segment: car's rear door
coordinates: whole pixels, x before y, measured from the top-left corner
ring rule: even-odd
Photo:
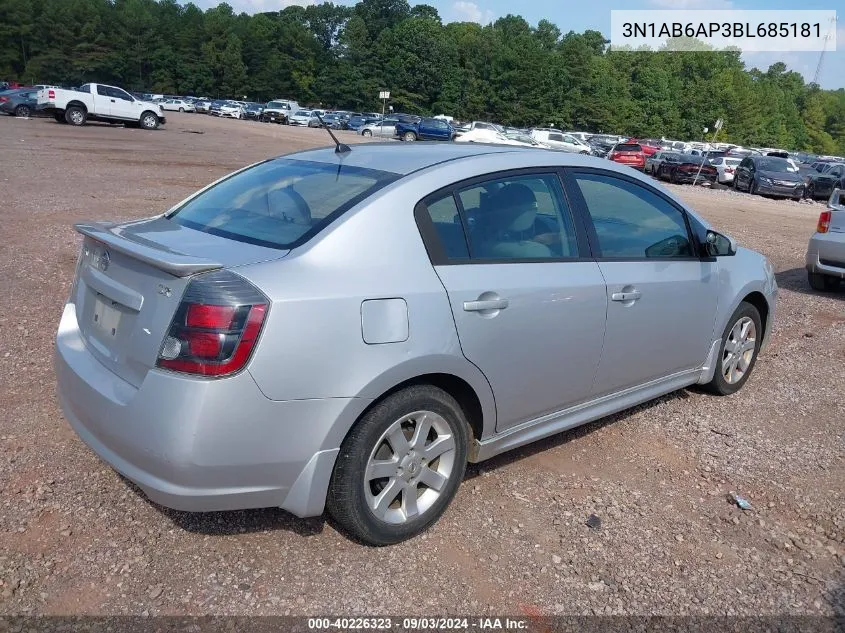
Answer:
[[[429,196],[416,210],[417,220],[436,271],[446,289],[464,355],[485,374],[495,395],[499,431],[583,401],[589,396],[601,352],[607,303],[604,281],[596,262],[584,256],[588,247],[584,233],[577,229],[556,170],[534,170],[501,173],[470,181]]]
[[[684,210],[649,184],[619,173],[596,169],[567,169],[567,189],[587,228],[591,247],[607,286],[607,319],[604,349],[596,377],[593,396],[600,396],[640,385],[675,374],[694,371],[705,363],[713,338],[719,283],[717,260],[698,257],[699,249]]]

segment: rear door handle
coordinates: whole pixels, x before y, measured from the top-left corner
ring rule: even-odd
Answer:
[[[507,299],[497,299],[493,300],[485,300],[467,301],[463,303],[463,307],[464,311],[475,311],[498,310],[504,309],[508,307],[509,303]]]
[[[111,103],[115,103],[115,99],[111,99],[111,101],[110,99]]]
[[[624,302],[637,300],[641,298],[641,292],[637,290],[632,291],[612,293],[611,298],[613,301]]]

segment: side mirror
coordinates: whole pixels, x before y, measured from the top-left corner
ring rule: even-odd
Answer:
[[[736,242],[731,238],[712,230],[706,232],[704,248],[707,256],[713,257],[724,256],[732,256],[736,254],[737,248]]]

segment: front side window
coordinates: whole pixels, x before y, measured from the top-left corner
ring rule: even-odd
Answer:
[[[187,227],[235,240],[276,248],[293,248],[319,232],[336,217],[398,178],[394,173],[355,167],[289,159],[275,159],[261,163],[229,177],[186,203],[167,217]]]
[[[642,186],[610,175],[578,173],[575,178],[597,233],[599,256],[605,258],[643,259],[689,257],[693,256],[692,247],[683,213],[659,195]]]
[[[476,259],[497,259],[512,260],[566,258],[574,258],[578,256],[574,225],[563,195],[558,177],[554,174],[515,176],[488,181],[461,189],[457,193],[463,210],[471,258]]]

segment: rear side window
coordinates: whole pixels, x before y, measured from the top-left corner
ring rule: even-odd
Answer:
[[[235,240],[276,248],[292,248],[307,241],[344,212],[399,178],[398,174],[350,166],[288,159],[274,159],[254,166],[225,179],[186,203],[167,217],[187,227]]]
[[[692,249],[684,216],[679,210],[657,194],[637,184],[612,176],[600,174],[576,174],[575,179],[583,196],[597,234],[600,257],[607,258],[641,259],[691,257]]]
[[[427,203],[426,208],[446,257],[451,261],[469,260],[469,253],[466,239],[456,202],[451,193]]]
[[[457,194],[463,209],[471,258],[478,259],[524,260],[573,258],[578,256],[575,232],[570,212],[565,203],[558,177],[554,174],[524,175],[488,181],[459,190]]]

